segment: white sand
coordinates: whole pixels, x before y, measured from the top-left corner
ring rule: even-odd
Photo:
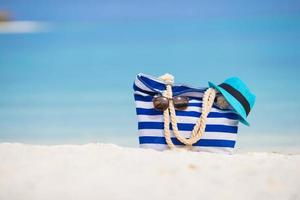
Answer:
[[[3,143],[0,146],[0,200],[85,200],[97,200],[124,199],[132,200],[157,199],[171,200],[180,199],[192,200],[211,199],[273,199],[288,199],[292,200],[300,199],[300,155],[287,155],[267,153],[253,153],[228,155],[188,152],[159,152],[152,150],[146,150],[130,148],[122,148],[114,145],[102,144],[44,146]]]

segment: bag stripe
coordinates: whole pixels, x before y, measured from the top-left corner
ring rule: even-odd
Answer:
[[[224,118],[208,118],[207,120],[207,124],[221,125],[236,126],[238,125],[238,121]],[[154,115],[150,115],[152,116],[146,115],[138,115],[138,120],[141,122],[164,122],[164,120],[163,116],[159,115],[160,116]],[[195,124],[198,120],[200,118],[196,117],[177,116],[176,115],[177,122],[180,123],[186,123]]]
[[[221,153],[232,154],[234,149],[235,148],[225,147],[216,147],[198,146],[193,146],[193,151],[210,152],[217,153]],[[169,149],[167,145],[165,144],[159,144],[146,143],[142,144],[139,144],[140,148],[149,148],[158,150],[163,151],[163,150],[167,150]],[[185,148],[185,146],[181,145],[176,145],[177,148]]]
[[[236,140],[237,136],[237,134],[235,133],[230,133],[224,132],[226,133],[220,132],[205,132],[201,138],[202,139],[209,139],[228,140]],[[160,137],[164,136],[164,130],[160,129],[140,129],[139,131],[138,129],[139,136],[151,136]],[[188,138],[190,138],[191,134],[191,131],[180,131],[180,133],[183,137]],[[175,136],[173,133],[173,131],[170,131],[171,134],[172,135],[170,136],[175,138]]]
[[[238,115],[234,113],[226,113],[210,112],[208,116],[208,118],[224,118],[236,120],[238,119]],[[163,113],[163,112],[152,109],[136,108],[136,111],[137,115],[162,115]],[[176,116],[198,117],[198,119],[201,115],[201,113],[193,111],[182,111],[176,110]]]
[[[166,89],[166,85],[162,82],[157,79],[158,80],[151,80],[155,77],[152,77],[152,79],[143,74],[139,74],[137,77],[136,82],[140,81],[144,85],[150,88],[155,90],[159,90],[161,91]]]
[[[225,147],[234,148],[235,144],[235,141],[231,140],[217,140],[205,139],[201,139],[196,143],[192,145],[194,146],[198,146],[217,147]],[[140,136],[139,139],[140,144],[150,143],[157,144],[166,144],[166,141],[164,137],[160,137],[144,136]],[[171,138],[172,142],[176,145],[184,145],[176,138]]]
[[[136,92],[146,93],[145,94],[149,95],[153,95],[153,96],[159,93],[154,91],[149,90],[145,90],[141,88],[137,87],[134,83],[133,88]]]
[[[143,95],[139,93],[138,93],[135,91],[134,97],[135,101],[148,102],[152,102],[153,97],[148,95],[146,97],[144,93]],[[190,102],[194,100],[202,101],[202,96],[201,98],[195,97],[190,97],[189,95]]]
[[[212,125],[208,124],[206,127],[205,131],[208,132],[224,132],[233,133],[237,133],[238,128],[235,126],[216,125]],[[138,122],[138,129],[164,129],[164,123],[162,122]],[[194,124],[178,123],[178,129],[184,131],[192,131],[194,127]],[[173,126],[170,126],[170,130],[173,130],[172,127]]]
[[[139,89],[143,91],[150,92],[154,92],[155,90],[146,86],[145,84],[138,79],[135,81],[133,88],[134,86],[134,89]]]
[[[151,102],[152,102],[153,97],[151,96],[146,96],[136,95],[135,93],[134,97],[135,101]]]

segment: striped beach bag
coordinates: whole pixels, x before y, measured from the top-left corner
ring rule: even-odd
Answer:
[[[136,112],[138,119],[138,130],[140,147],[145,148],[150,148],[158,150],[163,150],[184,147],[196,151],[218,152],[227,153],[232,153],[236,143],[239,120],[240,117],[230,105],[225,108],[218,104],[216,99],[221,94],[212,88],[196,88],[183,85],[174,85],[174,81],[172,76],[167,74],[158,78],[143,74],[137,74],[134,84],[134,97],[136,105]]]

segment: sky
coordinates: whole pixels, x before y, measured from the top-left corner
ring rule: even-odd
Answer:
[[[207,0],[189,0],[185,1],[175,0],[155,0],[151,1],[141,0],[86,0],[66,0],[62,1],[58,0],[23,0],[19,1],[7,0],[2,0],[1,7],[9,9],[14,11],[13,16],[17,19],[46,20],[82,20],[135,19],[154,19],[159,20],[163,19],[194,18],[200,18],[204,19],[211,18],[231,18],[254,17],[277,16],[284,16],[299,15],[300,3],[296,0],[289,0],[285,1],[275,0],[258,1],[260,0],[247,1],[229,0],[225,1]]]
[[[13,1],[1,0],[0,10],[9,10],[12,20],[28,20],[43,23],[47,28],[41,32],[21,34],[0,34],[0,128],[0,141],[46,142],[68,142],[115,141],[111,137],[119,138],[123,136],[132,142],[136,135],[136,121],[132,90],[132,84],[136,74],[141,72],[157,76],[167,72],[174,74],[176,83],[187,83],[196,87],[207,86],[207,80],[219,83],[232,76],[239,76],[257,96],[257,102],[249,117],[251,127],[240,126],[240,133],[253,138],[266,134],[279,138],[297,138],[295,144],[299,142],[300,121],[298,117],[300,99],[298,78],[300,70],[300,4],[296,1],[138,1],[44,1]]]

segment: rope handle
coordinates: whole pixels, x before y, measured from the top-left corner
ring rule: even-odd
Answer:
[[[170,121],[171,119],[171,123],[175,137],[182,143],[190,147],[201,139],[202,136],[205,131],[207,118],[209,113],[210,112],[216,96],[216,90],[212,88],[208,88],[204,94],[203,99],[202,113],[201,116],[196,123],[192,131],[191,135],[192,136],[188,139],[180,135],[177,124],[177,120],[174,106],[172,102],[171,103],[170,101],[169,108],[165,110],[163,114],[164,118],[164,133],[167,145],[168,145],[170,149],[174,149],[176,148],[171,139],[170,129],[169,128]],[[166,86],[166,91],[163,92],[163,96],[168,97],[166,98],[172,99],[173,95],[172,90],[172,85],[174,82],[174,78],[171,74],[166,74],[160,77],[160,79],[164,81],[167,85]]]

